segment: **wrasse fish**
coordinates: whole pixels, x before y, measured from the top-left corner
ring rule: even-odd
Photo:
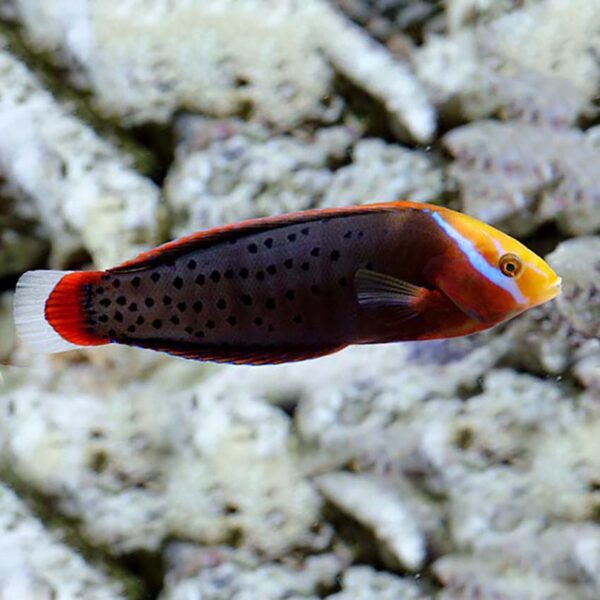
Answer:
[[[168,243],[104,272],[31,271],[24,274],[16,285],[15,318],[18,334],[34,351],[57,352],[77,347],[117,343],[157,350],[192,359],[243,364],[264,364],[303,360],[333,353],[348,345],[446,338],[466,335],[492,327],[560,294],[561,280],[543,260],[513,238],[473,218],[445,208],[420,203],[398,202],[311,211],[253,220],[197,233]]]

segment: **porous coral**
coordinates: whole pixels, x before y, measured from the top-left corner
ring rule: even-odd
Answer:
[[[58,104],[26,67],[8,52],[0,49],[0,163],[5,182],[3,189],[19,198],[18,212],[40,221],[42,232],[53,240],[51,264],[59,266],[84,248],[99,267],[112,266],[158,240],[159,222],[157,187],[133,169],[128,159],[110,144],[96,135],[92,129],[71,115],[68,109]]]
[[[321,129],[312,137],[270,136],[264,128],[243,126],[238,120],[211,122],[201,119],[187,119],[180,124],[181,138],[178,155],[165,183],[166,199],[175,217],[175,233],[180,234],[245,219],[311,208],[400,200],[435,200],[443,188],[441,171],[425,152],[408,149],[376,139],[356,140],[359,132],[350,126]],[[349,159],[349,164],[334,168]]]
[[[591,136],[574,129],[556,129],[551,127],[514,122],[482,121],[453,129],[445,136],[444,143],[455,160],[447,172],[456,184],[463,210],[487,222],[502,224],[505,229],[521,235],[528,233],[547,221],[554,220],[559,228],[567,234],[581,235],[594,232],[600,228],[600,181],[593,166],[600,160],[600,154]]]
[[[52,598],[63,598],[99,600],[121,600],[124,592],[121,584],[114,580],[98,569],[88,564],[71,548],[60,540],[60,535],[50,533],[44,526],[28,509],[12,490],[2,484],[0,488],[0,552],[2,556],[0,563],[0,597],[44,600]]]
[[[334,72],[323,55],[323,51],[346,76],[358,82],[386,105],[392,118],[413,138],[424,142],[430,138],[435,128],[434,112],[420,83],[412,74],[409,65],[396,60],[322,0],[301,2],[264,0],[243,2],[229,0],[210,5],[183,0],[154,2],[151,7],[139,0],[111,0],[98,5],[88,0],[73,6],[67,3],[48,3],[35,0],[18,0],[15,5],[33,40],[44,47],[61,51],[94,90],[98,101],[106,112],[116,112],[129,122],[164,121],[179,107],[198,110],[217,116],[243,114],[285,129],[309,119],[332,119],[340,113],[329,106]],[[169,43],[176,37],[178,44]]]

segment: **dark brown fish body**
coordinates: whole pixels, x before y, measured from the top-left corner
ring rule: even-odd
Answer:
[[[77,347],[117,343],[145,347],[193,359],[248,364],[280,363],[326,355],[351,344],[448,338],[484,330],[560,294],[560,279],[543,260],[513,239],[483,223],[446,208],[408,202],[397,202],[335,209],[315,210],[244,222],[198,233],[163,245],[107,271],[28,271],[18,281],[15,299],[15,321],[20,338],[42,352],[58,352]]]
[[[91,291],[89,305],[96,314],[95,334],[124,343],[185,352],[195,348],[218,359],[220,353],[230,354],[234,347],[241,357],[246,349],[257,355],[323,353],[347,344],[396,339],[416,339],[415,327],[423,328],[424,323],[403,322],[400,333],[390,317],[384,318],[358,304],[354,287],[354,277],[359,268],[380,271],[420,286],[426,286],[425,263],[431,259],[432,245],[438,244],[442,254],[445,241],[428,214],[422,211],[392,211],[386,210],[348,214],[284,224],[264,230],[244,231],[203,248],[193,248],[141,268],[117,269],[103,276],[103,282]],[[450,303],[447,309],[457,311]]]

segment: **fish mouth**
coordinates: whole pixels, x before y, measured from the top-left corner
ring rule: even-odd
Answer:
[[[562,290],[562,278],[557,277],[556,281],[552,284],[540,298],[536,305],[538,305],[549,301],[555,298],[561,294]]]

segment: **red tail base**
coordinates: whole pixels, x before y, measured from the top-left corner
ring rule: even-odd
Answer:
[[[108,339],[94,335],[86,305],[93,290],[93,286],[100,284],[102,271],[85,271],[67,274],[61,279],[50,294],[45,305],[45,316],[47,321],[61,337],[74,344],[85,346],[89,346],[106,344]]]

